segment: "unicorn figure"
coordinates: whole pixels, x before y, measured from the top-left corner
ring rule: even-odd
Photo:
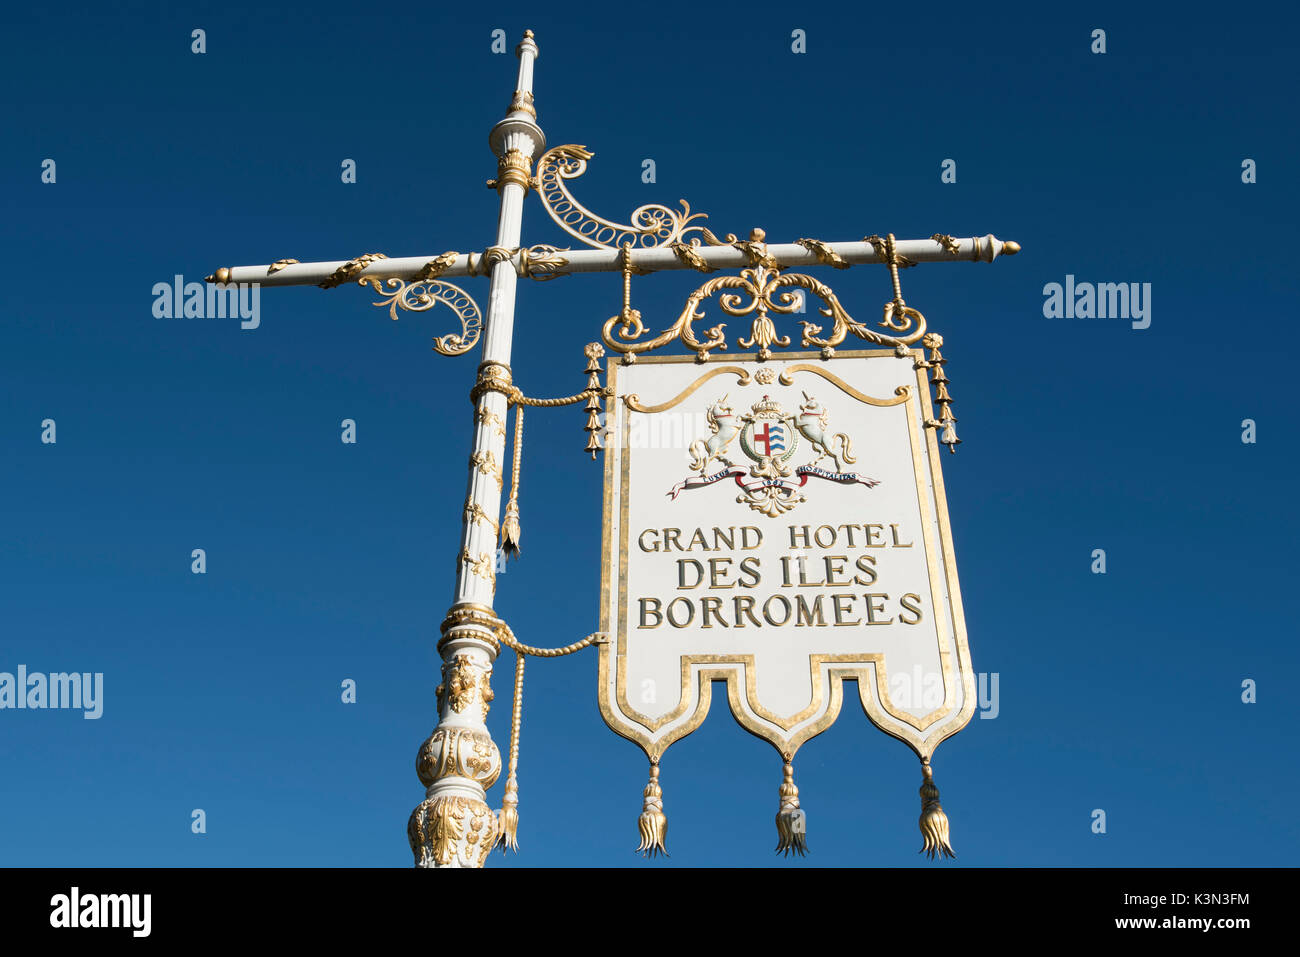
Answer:
[[[689,453],[691,457],[690,468],[702,475],[706,473],[709,463],[715,459],[723,465],[730,467],[733,463],[722,454],[740,431],[732,408],[728,404],[729,392],[709,406],[706,413],[706,420],[712,433],[707,439],[697,439],[690,444]]]
[[[851,464],[857,461],[851,451],[851,441],[845,433],[835,433],[828,438],[829,422],[829,414],[821,405],[817,399],[803,392],[804,401],[794,422],[800,433],[809,441],[812,448],[819,455],[810,464],[815,465],[828,455],[834,463],[836,472],[842,471],[841,458],[844,464]],[[840,444],[840,455],[834,451],[837,440]]]

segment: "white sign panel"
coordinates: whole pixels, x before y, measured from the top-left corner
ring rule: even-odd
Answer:
[[[601,629],[612,639],[600,648],[600,705],[607,724],[658,759],[668,745],[699,727],[709,709],[715,680],[725,681],[731,710],[742,725],[790,758],[802,743],[830,726],[842,707],[844,678],[855,679],[862,706],[874,725],[909,744],[923,759],[970,720],[976,701],[936,442],[922,354],[882,351],[782,355],[760,363],[750,355],[699,363],[692,357],[642,358],[632,364],[610,363],[607,421]]]

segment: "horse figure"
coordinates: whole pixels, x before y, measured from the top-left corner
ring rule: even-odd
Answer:
[[[852,464],[857,461],[851,451],[851,441],[845,433],[835,433],[828,438],[829,422],[829,415],[816,398],[810,396],[804,391],[804,401],[794,422],[800,433],[809,441],[812,448],[819,455],[810,464],[815,466],[822,459],[829,456],[834,463],[836,472],[842,471],[841,458],[845,464]],[[836,455],[835,446],[839,442],[840,454]]]
[[[709,406],[706,413],[706,418],[712,433],[707,439],[698,439],[692,442],[688,449],[691,457],[690,468],[702,475],[706,473],[710,462],[715,459],[723,465],[728,467],[734,464],[722,455],[740,430],[732,408],[728,404],[729,392]]]

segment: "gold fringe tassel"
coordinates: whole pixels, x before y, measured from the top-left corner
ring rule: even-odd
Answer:
[[[923,846],[920,852],[924,852],[932,861],[937,856],[952,858],[956,857],[950,843],[949,822],[939,802],[939,790],[933,782],[933,773],[927,757],[923,762],[923,772],[924,780],[919,792],[922,802],[922,809],[919,821],[919,825],[923,838]]]
[[[588,452],[594,461],[601,446],[598,434],[601,428],[600,417],[600,402],[598,398],[603,391],[599,380],[600,370],[599,360],[604,354],[604,348],[598,343],[590,343],[583,349],[588,359],[585,371],[588,377],[586,391],[588,397],[585,408],[587,419],[584,429],[589,435],[584,451]]]
[[[779,791],[779,808],[776,818],[778,837],[777,852],[788,856],[792,851],[800,856],[804,856],[807,851],[806,836],[806,816],[799,803],[798,790],[793,781],[793,769],[791,760],[787,759],[784,764],[784,779]]]
[[[644,790],[643,810],[638,820],[640,839],[640,845],[636,850],[649,859],[659,854],[667,856],[666,843],[667,820],[663,810],[662,791],[658,782],[659,768],[656,761],[652,761],[650,767],[650,779]]]
[[[525,658],[524,652],[516,650],[516,659],[513,708],[508,773],[499,820],[497,843],[503,851],[518,852],[517,833],[519,820],[517,770],[522,713],[522,698]]]
[[[503,806],[500,812],[500,823],[497,843],[501,848],[504,854],[507,850],[518,853],[517,831],[519,822],[517,781],[513,775],[507,781],[503,802]]]
[[[516,406],[512,463],[511,492],[500,528],[501,536],[501,547],[506,557],[517,557],[520,551],[520,539],[521,533],[518,500],[522,450],[523,426],[523,406]]]

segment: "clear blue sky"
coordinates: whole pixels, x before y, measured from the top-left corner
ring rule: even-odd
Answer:
[[[493,242],[497,197],[481,183],[496,172],[485,138],[514,89],[515,58],[490,54],[491,30],[538,33],[537,108],[550,143],[584,143],[597,153],[579,196],[615,220],[642,203],[688,199],[717,233],[763,227],[771,239],[995,234],[1024,244],[1017,259],[905,271],[904,292],[943,336],[963,447],[943,461],[975,670],[1000,674],[1000,713],[945,742],[934,761],[959,860],[956,865],[1254,865],[1291,863],[1296,846],[1294,539],[1293,371],[1297,194],[1293,12],[1215,7],[1146,14],[1125,6],[937,11],[906,6],[563,6],[487,14],[464,5],[224,4],[13,7],[0,40],[0,198],[0,670],[104,672],[104,715],[0,710],[0,865],[410,865],[404,823],[422,796],[413,758],[433,724],[437,629],[452,596],[476,358],[439,358],[428,340],[454,327],[445,311],[391,322],[366,289],[263,289],[261,328],[242,332],[234,320],[155,320],[151,286],[225,265],[478,250]],[[640,865],[633,852],[646,760],[599,719],[594,653],[529,664],[521,766],[521,853],[492,865]],[[565,645],[597,627],[601,469],[581,456],[583,413],[572,408],[529,415],[521,560],[499,579],[498,606],[523,641]],[[796,766],[813,855],[781,866],[921,864],[917,760],[847,703],[837,725],[802,748]],[[740,728],[719,700],[704,727],[669,750],[662,769],[672,860],[661,866],[773,863],[780,759]],[[531,395],[570,394],[583,386],[581,348],[619,306],[619,277],[605,274],[521,287],[515,377]],[[1079,280],[1152,283],[1152,324],[1042,317],[1044,284]],[[890,293],[883,269],[824,274],[853,314],[872,317]],[[635,296],[654,325],[677,313],[694,280],[670,274],[640,281]],[[510,657],[503,656],[489,726],[503,749],[509,734]],[[530,197],[523,240],[563,244],[565,238]],[[190,574],[190,551],[207,549],[207,575]],[[341,419],[357,420],[357,445],[339,442]],[[57,420],[57,445],[40,443],[42,419]],[[358,703],[340,703],[342,679],[358,681]],[[340,183],[342,159],[357,160],[358,183]],[[191,809],[206,810],[208,833],[191,834]],[[207,30],[207,54],[190,53],[193,28]],[[943,159],[957,160],[957,184],[939,182]],[[1258,162],[1258,183],[1241,183],[1242,159]],[[1242,419],[1257,420],[1258,443],[1242,444]],[[1095,548],[1106,549],[1108,574],[1089,572]],[[1258,681],[1258,704],[1240,702],[1245,678]],[[1107,30],[1107,54],[1089,53],[1096,27]],[[1092,809],[1107,811],[1107,834],[1091,833]],[[656,160],[657,184],[641,183],[642,159]],[[807,54],[790,52],[793,29],[807,31]],[[44,158],[57,160],[57,183],[40,182]]]

